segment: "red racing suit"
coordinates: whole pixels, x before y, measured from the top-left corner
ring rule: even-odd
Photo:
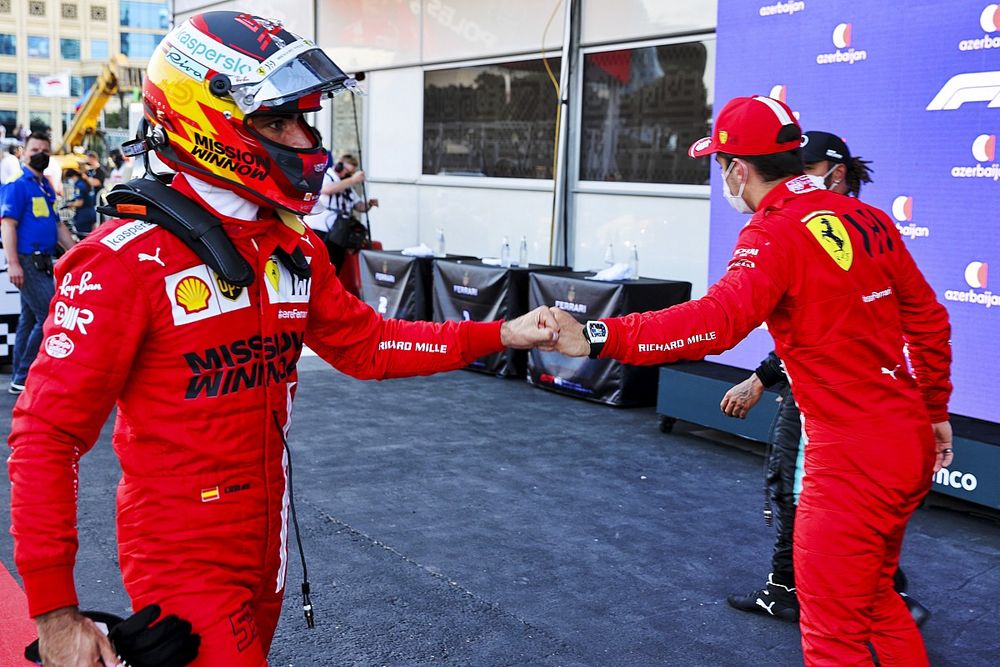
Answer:
[[[265,211],[261,220],[250,222],[221,218],[236,248],[254,267],[256,279],[250,287],[237,287],[219,278],[177,237],[150,222],[116,220],[103,226],[57,262],[57,290],[45,325],[42,349],[14,410],[9,465],[15,561],[23,579],[31,616],[78,603],[72,574],[77,547],[76,512],[77,461],[93,444],[117,401],[113,443],[124,472],[117,490],[117,532],[123,580],[135,610],[154,602],[186,619],[203,638],[197,666],[257,667],[264,665],[280,610],[287,556],[287,460],[277,423],[288,432],[299,356],[304,344],[343,373],[366,379],[422,375],[458,368],[500,349],[499,323],[433,323],[386,320],[341,288],[322,241],[309,228],[287,224]],[[298,246],[310,260],[311,278],[299,279],[273,256],[277,246],[289,252]],[[200,199],[180,177],[174,187],[191,198]]]
[[[936,448],[930,423],[948,420],[947,403],[950,393],[950,328],[947,314],[915,264],[895,226],[882,211],[851,198],[815,188],[803,176],[782,182],[767,194],[741,233],[726,273],[701,299],[663,310],[606,320],[610,335],[601,354],[631,364],[654,364],[705,357],[731,348],[762,322],[766,323],[789,375],[803,416],[807,441],[803,487],[796,518],[794,553],[805,661],[809,665],[872,665],[866,642],[871,641],[884,665],[922,665],[928,661],[916,626],[892,583],[906,522],[930,488]]]

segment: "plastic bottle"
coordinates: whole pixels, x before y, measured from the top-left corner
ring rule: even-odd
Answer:
[[[613,242],[609,242],[606,249],[604,257],[604,265],[607,267],[612,267],[615,263]]]
[[[527,240],[526,235],[522,235],[520,242],[519,249],[518,266],[523,267],[528,266],[528,244]]]
[[[637,246],[634,242],[631,248],[630,267],[632,274],[631,279],[639,279],[639,260]]]
[[[511,250],[508,237],[504,235],[500,253],[500,260],[501,266],[506,268],[511,266]]]
[[[436,240],[435,257],[446,257],[444,229],[442,228],[436,228]]]

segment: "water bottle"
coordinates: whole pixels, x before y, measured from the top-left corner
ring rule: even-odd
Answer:
[[[630,267],[632,274],[632,279],[639,279],[639,261],[638,254],[637,245],[633,243],[631,248]]]
[[[606,249],[604,257],[604,265],[607,267],[612,267],[615,263],[613,242],[609,242]]]
[[[518,266],[524,267],[528,266],[528,244],[527,240],[526,235],[522,235],[520,242],[519,251]]]
[[[504,235],[500,253],[500,263],[502,267],[506,268],[511,266],[511,251],[508,237]]]
[[[436,242],[435,257],[446,257],[444,229],[442,228],[436,228]]]

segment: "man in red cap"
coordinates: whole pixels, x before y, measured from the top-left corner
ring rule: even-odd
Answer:
[[[951,431],[946,407],[950,393],[950,328],[947,316],[885,213],[860,201],[820,188],[802,172],[801,130],[786,104],[764,96],[733,98],[719,114],[712,135],[694,143],[688,153],[694,158],[714,154],[723,174],[723,195],[737,211],[755,214],[741,231],[726,273],[701,299],[660,311],[587,322],[582,329],[564,311],[556,311],[561,334],[556,349],[568,355],[613,358],[629,364],[659,364],[719,353],[734,346],[762,322],[767,322],[803,413],[805,436],[805,475],[796,518],[794,553],[806,665],[872,665],[869,642],[883,664],[928,665],[920,633],[892,582],[907,521],[930,488],[932,472],[952,462]]]

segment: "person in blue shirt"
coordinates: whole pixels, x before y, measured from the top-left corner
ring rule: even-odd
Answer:
[[[10,282],[20,290],[21,308],[13,353],[13,372],[8,393],[17,394],[23,391],[29,367],[34,360],[41,344],[42,330],[55,289],[52,273],[53,260],[59,245],[67,249],[75,243],[69,230],[61,224],[53,208],[55,193],[43,174],[49,162],[51,143],[47,134],[35,133],[28,137],[22,157],[24,164],[22,177],[6,186],[0,194],[0,229]]]
[[[86,179],[82,178],[81,173],[74,169],[67,169],[65,174],[71,186],[69,192],[69,199],[67,206],[74,209],[73,225],[78,236],[82,239],[92,231],[96,222],[96,192]]]

